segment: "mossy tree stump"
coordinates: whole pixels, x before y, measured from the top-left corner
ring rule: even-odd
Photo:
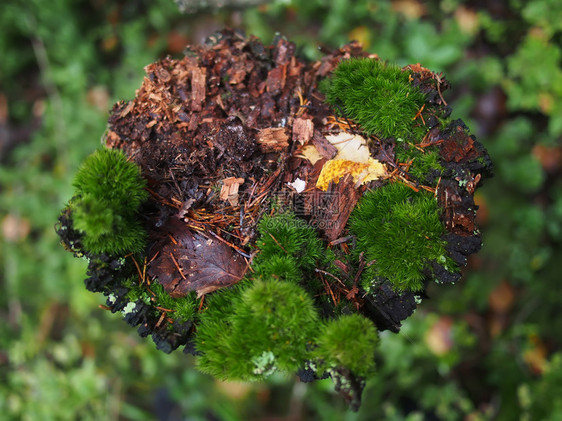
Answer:
[[[449,86],[445,78],[417,64],[401,68],[385,63],[353,42],[315,62],[306,62],[295,55],[295,45],[279,36],[270,47],[251,37],[227,30],[210,37],[207,45],[188,47],[182,60],[168,58],[146,66],[147,75],[134,100],[114,105],[103,150],[88,158],[75,179],[76,194],[62,213],[57,230],[66,248],[89,259],[87,289],[107,295],[107,309],[122,313],[129,324],[137,326],[141,336],[151,335],[159,348],[168,353],[180,346],[197,356],[198,368],[221,379],[261,380],[277,370],[297,373],[304,382],[331,376],[343,397],[357,410],[365,380],[374,373],[378,330],[399,331],[401,321],[411,315],[429,282],[455,283],[468,255],[477,251],[481,244],[475,221],[474,190],[492,171],[488,155],[460,120],[452,121],[443,93]]]

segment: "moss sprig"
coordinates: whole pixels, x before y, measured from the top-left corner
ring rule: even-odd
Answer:
[[[196,339],[197,349],[202,353],[197,363],[200,370],[226,380],[256,380],[266,377],[276,371],[294,371],[303,365],[308,356],[309,342],[313,337],[318,316],[311,297],[304,289],[295,284],[274,279],[263,280],[258,278],[250,286],[233,288],[225,294],[216,294],[201,317]],[[225,307],[231,312],[224,312]],[[237,288],[240,294],[235,293]]]
[[[306,271],[315,268],[325,255],[325,247],[320,239],[315,229],[303,220],[295,216],[293,212],[287,211],[271,215],[267,215],[262,218],[258,226],[259,237],[256,243],[256,247],[260,250],[254,261],[254,263],[258,269],[269,263],[271,259],[280,256],[292,258],[298,268]]]
[[[79,170],[73,183],[76,194],[70,205],[74,228],[83,234],[82,242],[85,250],[91,253],[99,254],[120,255],[130,252],[136,253],[144,250],[146,235],[138,217],[138,212],[141,205],[147,198],[147,194],[144,189],[146,182],[140,173],[140,169],[135,163],[128,161],[123,152],[104,148],[95,152],[86,158]]]
[[[414,137],[418,137],[424,129],[417,127],[413,119],[425,101],[425,95],[416,87],[412,86],[409,80],[410,72],[401,70],[398,66],[385,63],[377,59],[363,58],[354,58],[341,62],[329,78],[321,85],[321,89],[326,95],[326,101],[335,108],[336,113],[340,113],[358,123],[365,132],[385,138],[391,137],[408,139]]]
[[[380,277],[388,279],[396,291],[420,291],[423,287],[423,282],[434,260],[455,272],[456,266],[448,255],[445,247],[447,243],[440,238],[445,234],[445,228],[439,217],[440,213],[437,202],[432,194],[423,190],[416,192],[401,183],[392,183],[378,189],[366,193],[360,201],[350,217],[350,230],[357,238],[357,253],[364,252],[366,260],[373,263],[365,270],[363,277],[365,289],[369,289],[374,279]]]
[[[409,162],[413,159],[412,164],[407,171],[419,182],[425,184],[435,185],[439,177],[443,173],[444,168],[441,164],[441,160],[439,152],[436,148],[426,148],[423,152],[411,145],[400,142],[395,149],[396,159],[398,163],[405,163]]]
[[[314,351],[314,355],[319,361],[319,371],[341,368],[348,369],[358,376],[365,377],[372,375],[375,369],[374,354],[379,341],[377,331],[373,323],[368,319],[358,314],[342,315],[337,319],[326,322],[321,329],[316,342],[317,347]]]

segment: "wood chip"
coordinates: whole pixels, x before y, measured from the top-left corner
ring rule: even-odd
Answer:
[[[289,146],[289,136],[288,136],[285,128],[281,127],[279,128],[268,128],[260,129],[257,135],[257,140],[259,144],[261,149],[263,153],[274,152],[279,152],[286,151]]]
[[[205,98],[206,94],[205,83],[206,85],[206,68],[194,67],[192,70],[191,78],[192,100],[191,107],[192,111],[201,111],[203,102]]]
[[[329,142],[318,130],[315,130],[312,138],[312,142],[315,147],[320,155],[325,158],[329,160],[334,158],[338,151],[336,147]]]
[[[294,120],[293,127],[293,141],[298,142],[303,145],[307,143],[312,139],[314,132],[314,125],[311,119],[306,119],[298,118]]]
[[[241,178],[230,177],[223,180],[222,179],[223,183],[220,194],[220,200],[224,201],[228,200],[231,206],[237,206],[239,198],[239,186],[244,183],[245,179]]]

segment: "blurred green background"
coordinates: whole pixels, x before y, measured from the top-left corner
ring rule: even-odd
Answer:
[[[409,0],[280,0],[248,8],[199,6],[200,1],[183,1],[190,8],[182,14],[173,0],[3,0],[0,13],[0,418],[23,420],[436,420],[562,420],[561,283],[562,237],[562,3],[558,0],[431,1]],[[59,212],[71,194],[72,177],[83,158],[99,146],[112,103],[133,97],[143,78],[143,66],[167,54],[179,58],[186,43],[201,43],[206,36],[226,25],[242,28],[269,43],[277,30],[299,45],[302,56],[320,58],[319,47],[335,48],[352,39],[359,39],[366,49],[401,65],[418,62],[437,72],[443,71],[454,87],[445,97],[454,107],[453,117],[463,118],[494,159],[496,175],[477,194],[484,249],[470,261],[463,281],[455,286],[432,286],[427,298],[398,334],[383,333],[378,360],[378,376],[369,381],[359,413],[348,413],[328,379],[308,386],[291,377],[275,377],[263,384],[223,384],[193,370],[193,358],[177,351],[169,356],[157,351],[151,340],[143,340],[118,317],[97,307],[105,301],[83,288],[86,264],[61,248],[53,228]]]

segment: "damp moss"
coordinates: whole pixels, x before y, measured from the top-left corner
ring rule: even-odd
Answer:
[[[317,346],[313,355],[319,360],[319,372],[335,368],[345,368],[351,370],[356,376],[367,377],[373,374],[375,367],[375,350],[378,344],[378,333],[372,322],[360,314],[353,314],[342,316],[324,323],[317,338]]]
[[[147,194],[144,188],[146,183],[140,172],[139,168],[135,163],[128,161],[123,152],[104,148],[95,152],[86,158],[79,170],[74,180],[75,196],[70,205],[71,212],[74,228],[83,234],[82,242],[85,250],[97,254],[120,255],[130,252],[136,253],[142,251],[145,245],[146,234],[139,220],[138,213],[140,206],[147,199]]]
[[[145,284],[140,285],[136,276],[123,281],[123,286],[129,289],[127,295],[128,301],[135,302],[139,300],[155,308],[159,307],[163,309],[169,310],[168,316],[181,322],[192,320],[196,317],[200,300],[196,298],[196,293],[192,292],[185,296],[176,298],[172,297],[167,293],[162,285],[154,280],[149,287]],[[158,310],[159,314],[162,310]]]
[[[366,132],[385,138],[391,137],[409,139],[413,137],[419,137],[421,128],[417,127],[414,118],[424,102],[426,96],[416,87],[412,86],[409,80],[410,71],[404,71],[399,67],[376,59],[364,58],[354,58],[341,62],[330,77],[321,84],[320,89],[325,93],[327,102],[334,107],[335,112],[353,120]]]
[[[398,144],[395,150],[396,160],[399,163],[405,163],[412,162],[407,172],[413,176],[418,182],[425,184],[430,184],[434,185],[444,170],[443,165],[442,167],[439,151],[435,147],[431,148],[427,148],[421,151],[412,145],[411,144],[403,144]]]
[[[265,266],[271,265],[271,259],[277,257],[290,257],[298,268],[306,271],[314,268],[319,261],[323,260],[325,248],[315,229],[303,220],[299,218],[292,212],[286,211],[264,216],[258,225],[258,229],[259,237],[256,243],[256,247],[260,250],[254,261],[255,267],[258,271]]]
[[[220,298],[221,294],[216,295],[201,316],[196,339],[197,349],[201,354],[197,362],[200,370],[225,380],[255,380],[263,378],[276,371],[293,371],[302,366],[309,355],[309,346],[315,332],[318,315],[310,295],[298,285],[273,279],[263,280],[258,278],[250,285],[238,290],[239,294],[233,291]],[[224,308],[231,310],[225,312]]]
[[[447,262],[448,267],[452,268],[456,267],[449,257],[445,248],[446,242],[440,238],[446,233],[440,218],[440,210],[434,195],[423,190],[416,192],[401,183],[390,183],[380,188],[366,193],[352,213],[349,224],[351,232],[357,237],[356,253],[364,252],[364,259],[372,264],[366,268],[362,277],[364,286],[367,290],[377,278],[388,278],[396,291],[420,291],[423,287],[423,281],[431,271],[432,261]]]

